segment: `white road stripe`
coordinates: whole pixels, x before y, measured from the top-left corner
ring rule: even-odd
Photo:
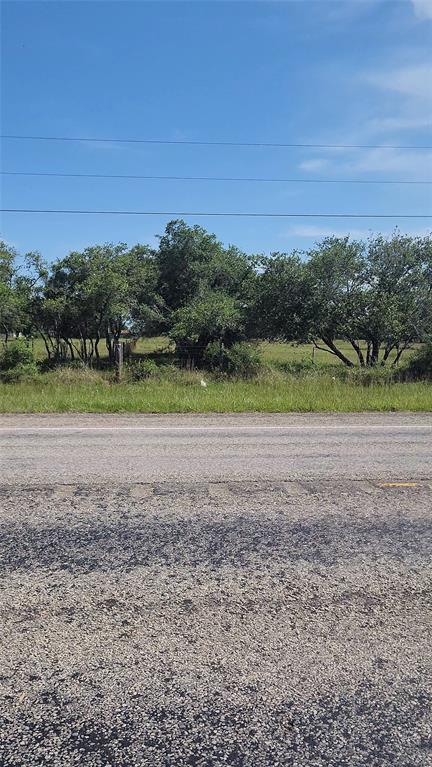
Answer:
[[[0,432],[8,433],[15,432],[25,432],[29,433],[40,432],[53,432],[57,431],[72,432],[101,431],[135,431],[170,432],[174,431],[197,432],[226,431],[264,431],[284,431],[297,430],[318,431],[343,430],[347,431],[356,430],[373,430],[426,429],[432,430],[432,424],[422,425],[418,424],[412,425],[408,424],[372,425],[347,424],[343,425],[303,425],[271,426],[262,425],[212,426],[195,427],[191,426],[169,426],[165,427],[155,426],[79,426],[27,427],[0,427]]]

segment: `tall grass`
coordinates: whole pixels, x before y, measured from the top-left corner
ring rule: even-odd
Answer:
[[[136,384],[115,384],[96,376],[90,381],[67,381],[44,379],[29,383],[0,385],[0,412],[135,412],[140,413],[199,412],[325,412],[386,411],[432,411],[432,385],[427,383],[413,383],[373,384],[365,387],[354,383],[341,381],[324,374],[318,377],[298,377],[290,376],[256,379],[248,381],[209,381],[207,388],[201,387],[199,379],[193,375],[178,376],[178,380],[151,380]]]
[[[169,354],[159,355],[158,366],[148,379],[136,383],[128,382],[128,370],[126,365],[124,383],[115,384],[113,370],[88,368],[78,364],[62,366],[38,375],[34,380],[11,384],[0,384],[0,412],[129,412],[152,413],[185,412],[322,412],[387,411],[432,411],[432,384],[392,381],[392,372],[385,368],[370,370],[348,370],[332,356],[324,352],[316,353],[313,365],[311,345],[297,346],[279,343],[263,343],[260,348],[264,363],[262,370],[250,380],[225,378],[221,375],[188,371],[175,367]],[[139,341],[135,349],[135,359],[145,359],[156,351],[167,347],[168,338],[158,337]],[[36,341],[38,356],[42,356],[41,339]],[[203,374],[208,384],[205,388],[199,383]]]

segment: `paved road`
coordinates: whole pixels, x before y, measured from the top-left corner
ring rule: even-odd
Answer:
[[[0,647],[0,765],[7,767],[191,767],[428,767],[432,761],[431,584],[432,420],[425,416],[337,416],[123,418],[103,417],[2,417],[0,424],[0,523],[1,622]]]
[[[310,415],[128,416],[0,416],[0,446],[3,476],[8,483],[91,482],[178,480],[182,481],[238,479],[349,478],[428,478],[431,474],[432,415],[377,414],[373,415]]]

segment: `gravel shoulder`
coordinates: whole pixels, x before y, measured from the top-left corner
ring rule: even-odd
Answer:
[[[1,728],[0,763],[6,767],[72,766],[209,767],[231,765],[238,767],[425,767],[432,762],[430,573],[432,480],[419,480],[408,486],[388,487],[377,481],[325,479],[235,481],[231,476],[223,482],[117,482],[115,487],[89,483],[1,486],[0,501],[2,533],[0,558],[2,633],[0,638]]]

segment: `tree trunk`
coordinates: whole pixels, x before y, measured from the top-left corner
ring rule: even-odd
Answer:
[[[107,326],[105,333],[105,341],[108,354],[109,361],[111,364],[114,360],[113,345],[111,335]]]
[[[408,342],[399,349],[398,350],[395,358],[392,364],[392,367],[397,367],[399,361],[404,351],[408,348],[409,344],[409,342]]]
[[[66,339],[66,341],[70,350],[71,360],[73,361],[75,358],[74,350],[72,342],[68,339]]]
[[[370,366],[375,366],[378,364],[379,358],[380,343],[377,339],[373,339],[372,342],[371,352],[370,357]]]
[[[44,334],[40,331],[39,332],[43,340],[49,361],[51,358],[51,351],[52,351]]]
[[[350,338],[349,340],[351,344],[356,352],[359,362],[360,367],[364,367],[365,363],[364,356],[359,344],[356,340]]]
[[[371,343],[369,339],[367,342],[366,365],[368,367],[370,366],[371,352]]]
[[[339,350],[334,343],[333,339],[324,337],[322,339],[336,357],[337,356],[347,367],[354,367],[354,363]]]
[[[387,344],[385,348],[382,360],[381,361],[381,365],[384,366],[390,354],[394,347],[394,344]]]
[[[100,341],[100,334],[98,329],[96,336],[94,347],[95,356],[97,361],[98,363],[100,359],[100,357],[98,346]]]

